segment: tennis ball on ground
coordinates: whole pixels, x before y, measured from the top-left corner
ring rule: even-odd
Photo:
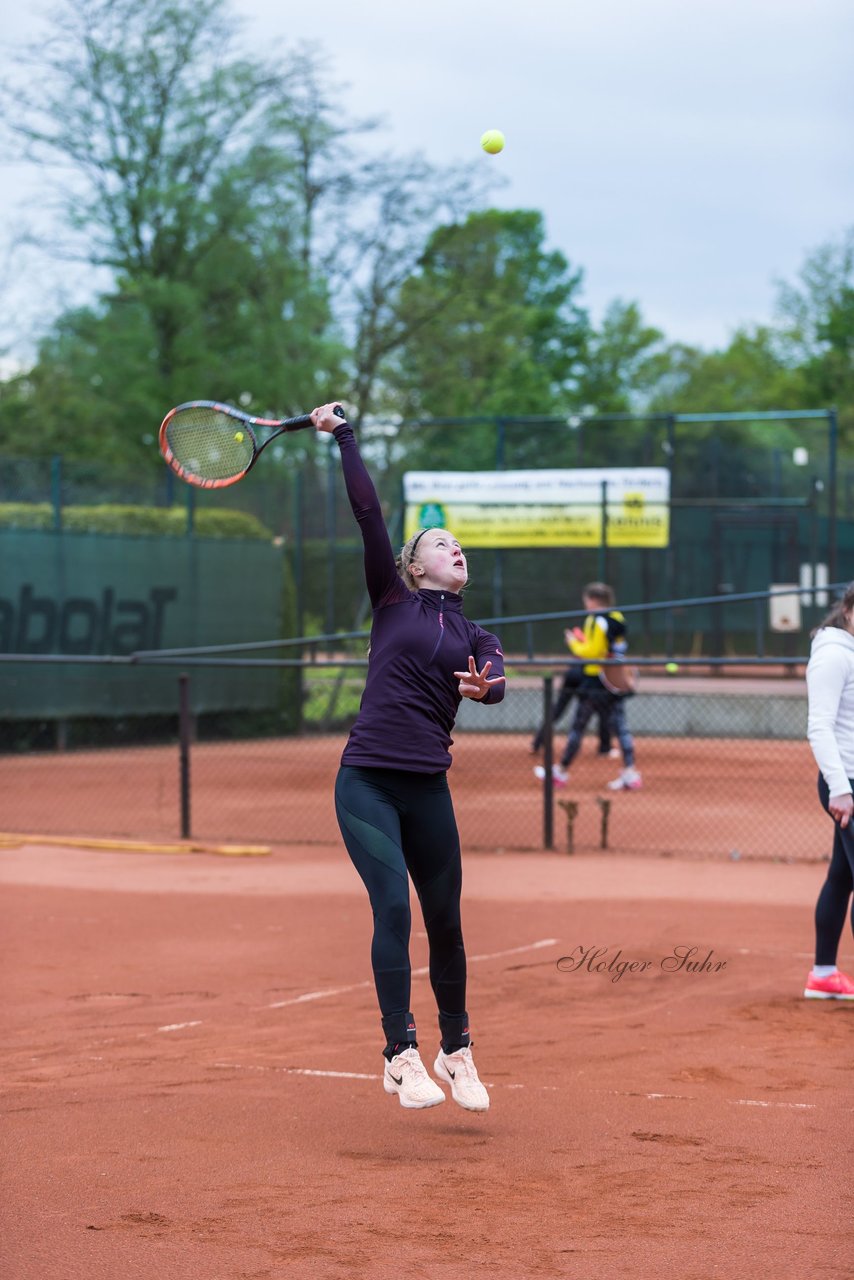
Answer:
[[[237,431],[234,436],[234,440],[240,443],[244,440],[244,433],[241,431]]]
[[[481,146],[488,154],[497,154],[503,150],[505,143],[505,138],[502,132],[498,130],[488,130],[481,137]]]
[[[679,665],[675,662],[668,662],[665,667],[666,672],[671,675],[676,674],[679,670]]]

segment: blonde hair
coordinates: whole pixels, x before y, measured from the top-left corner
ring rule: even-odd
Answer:
[[[450,533],[441,526],[431,526],[420,530],[407,541],[396,558],[398,572],[404,583],[413,593],[420,589],[416,578],[411,571],[412,564],[416,561],[419,542],[424,535],[429,532]]]
[[[411,572],[410,567],[415,559],[419,540],[429,530],[425,528],[417,532],[405,543],[396,559],[398,572],[406,586],[413,592],[418,590],[417,582]]]

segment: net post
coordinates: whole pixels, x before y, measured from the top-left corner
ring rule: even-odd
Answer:
[[[549,851],[554,849],[553,810],[553,721],[552,716],[553,694],[553,675],[545,675],[543,681],[543,737],[544,759],[543,814],[543,842],[545,850]]]
[[[52,455],[50,469],[51,501],[54,532],[59,533],[63,532],[63,516],[62,505],[63,483],[63,460],[61,455]]]
[[[192,719],[190,707],[189,678],[185,672],[179,675],[179,760],[180,782],[180,833],[182,839],[189,839],[191,835],[190,798],[190,750],[192,734]]]

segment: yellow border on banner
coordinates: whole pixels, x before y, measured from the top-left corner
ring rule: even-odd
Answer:
[[[482,504],[455,502],[432,504],[436,512],[441,511],[445,526],[458,539],[464,548],[507,548],[598,547],[602,545],[602,508],[563,507],[555,504]],[[640,547],[661,549],[669,546],[670,532],[669,506],[650,502],[641,510],[625,510],[622,505],[613,504],[608,507],[607,544],[609,548]],[[408,540],[420,527],[426,504],[408,504],[405,511],[404,539]]]
[[[182,854],[205,853],[219,856],[240,857],[270,856],[271,852],[270,846],[254,845],[223,845],[207,844],[190,841],[170,844],[145,841],[79,837],[65,837],[26,833],[0,833],[0,848],[18,848],[25,845],[47,845],[61,847],[127,852],[146,852],[160,854]]]

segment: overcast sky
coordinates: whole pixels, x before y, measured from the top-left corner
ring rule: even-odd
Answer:
[[[671,338],[710,347],[724,345],[737,325],[772,319],[776,279],[795,281],[806,254],[854,223],[854,0],[531,0],[430,0],[422,5],[396,0],[232,0],[245,21],[244,40],[265,55],[275,42],[315,41],[328,55],[330,84],[339,85],[345,114],[382,116],[386,146],[397,152],[421,150],[435,164],[469,159],[493,167],[508,180],[495,203],[543,210],[548,242],[585,271],[583,300],[597,320],[614,297],[638,301],[645,317]],[[9,165],[0,192],[0,234],[7,243],[23,197],[32,198],[34,175]],[[63,273],[29,265],[28,312],[39,296],[43,314]],[[4,44],[33,36],[40,22],[20,5],[4,19]],[[496,158],[480,152],[479,137],[488,127],[504,130],[507,148]]]

